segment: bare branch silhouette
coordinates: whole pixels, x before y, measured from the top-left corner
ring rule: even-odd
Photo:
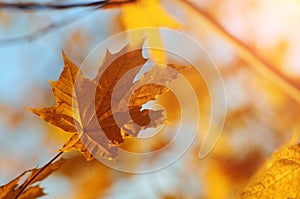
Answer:
[[[31,33],[21,36],[14,37],[10,38],[0,39],[0,44],[3,45],[8,45],[17,44],[25,42],[31,42],[37,39],[42,36],[44,36],[57,29],[68,25],[75,22],[80,19],[84,17],[86,17],[93,13],[94,12],[90,12],[95,9],[94,8],[91,10],[86,10],[82,12],[73,14],[62,19],[63,20],[55,21],[53,22],[48,25],[37,30]]]
[[[32,33],[21,36],[15,37],[10,38],[0,39],[0,45],[7,45],[18,44],[24,42],[30,42],[35,40],[42,36],[43,36],[57,29],[72,23],[83,17],[90,16],[88,15],[93,13],[90,11],[92,11],[108,6],[112,6],[127,3],[133,2],[136,0],[109,0],[107,1],[98,1],[91,3],[66,4],[64,5],[45,4],[29,3],[0,3],[0,9],[19,9],[28,11],[31,10],[37,11],[40,10],[46,10],[69,9],[82,7],[83,8],[87,8],[89,9],[74,14],[66,17],[62,20],[53,22],[46,26],[41,28],[38,30]]]
[[[105,6],[119,5],[124,3],[128,3],[136,0],[117,0],[119,1],[111,0],[101,0],[103,1],[98,1],[85,3],[81,3],[61,4],[50,4],[30,3],[21,3],[23,2],[15,3],[10,3],[0,2],[0,9],[14,9],[26,11],[32,11],[51,10],[60,10],[77,8],[92,7],[97,8]]]

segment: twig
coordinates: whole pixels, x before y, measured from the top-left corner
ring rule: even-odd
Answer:
[[[92,3],[88,3],[63,5],[51,5],[53,7],[54,6],[62,6],[70,8],[80,7],[78,6],[85,7],[91,8],[90,9],[82,11],[79,13],[74,14],[76,15],[69,16],[62,20],[51,23],[47,26],[43,27],[36,31],[27,35],[4,39],[0,39],[0,44],[3,45],[19,44],[21,42],[32,41],[38,38],[38,37],[43,36],[53,31],[57,28],[60,28],[64,26],[72,23],[83,17],[85,17],[89,15],[88,11],[95,10],[102,8],[106,6],[120,5],[121,4],[128,3],[136,1],[137,0],[124,0],[120,1],[100,1]],[[29,7],[32,9],[37,10],[50,5],[32,4],[31,3],[28,8],[24,5],[21,6],[25,10],[29,10]],[[17,4],[16,2],[15,6],[20,6],[18,2]],[[1,4],[4,5],[4,3],[0,3],[0,10],[1,8]],[[80,14],[85,13],[84,16]],[[14,7],[15,10],[18,7]],[[11,7],[14,4],[12,3]]]
[[[292,80],[281,73],[281,72],[275,69],[277,68],[263,58],[257,53],[253,51],[250,47],[232,35],[227,31],[225,29],[217,20],[204,10],[187,0],[181,0],[181,2],[196,12],[206,25],[208,25],[212,30],[216,32],[228,41],[236,48],[238,54],[252,66],[255,70],[269,79],[288,95],[298,102],[300,103],[300,87],[296,85]]]
[[[20,190],[14,199],[17,199],[21,194],[32,182],[37,176],[41,173],[50,165],[65,152],[62,151],[60,152],[54,157],[45,165],[27,182]]]
[[[21,3],[23,2],[15,3],[10,3],[0,2],[0,9],[11,9],[15,10],[15,9],[19,10],[28,11],[33,11],[52,10],[60,10],[76,8],[93,7],[95,8],[101,6],[105,5],[106,6],[119,5],[121,4],[136,1],[134,0],[121,0],[117,1],[101,0],[103,1],[98,1],[86,3],[81,3],[61,4],[50,4],[30,3]]]
[[[0,39],[0,44],[3,45],[10,45],[15,43],[19,44],[21,42],[32,41],[36,39],[41,36],[43,36],[58,28],[68,25],[75,22],[80,19],[80,18],[89,16],[90,13],[87,12],[92,10],[90,9],[89,10],[85,10],[80,12],[66,17],[62,20],[53,22],[46,26],[41,28],[34,32],[29,34],[17,37],[10,38],[4,39]],[[83,13],[87,13],[85,14],[83,16]],[[93,8],[92,8],[93,11],[95,9]]]

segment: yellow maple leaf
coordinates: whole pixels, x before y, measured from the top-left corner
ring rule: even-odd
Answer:
[[[171,15],[169,15],[161,5],[159,0],[138,0],[132,3],[121,4],[121,8],[122,12],[121,19],[123,26],[125,30],[131,30],[139,28],[142,29],[144,28],[144,31],[136,31],[128,32],[131,43],[138,45],[140,41],[139,42],[138,38],[142,38],[146,36],[148,37],[148,45],[154,48],[163,49],[163,42],[160,35],[158,29],[148,29],[154,27],[158,28],[161,27],[165,27],[173,29],[179,27],[179,23],[176,22]],[[154,50],[150,50],[150,54],[153,59],[159,63],[166,63],[166,58],[165,53],[162,51]]]
[[[154,100],[161,94],[169,90],[163,85],[167,82],[175,78],[177,74],[169,74],[168,77],[161,78],[162,76],[156,75],[165,69],[157,66],[141,76],[140,80],[133,83],[135,77],[147,60],[143,58],[141,49],[131,51],[127,53],[128,45],[114,55],[108,51],[102,64],[95,78],[91,80],[86,78],[80,69],[74,64],[64,54],[64,68],[57,82],[51,82],[52,89],[56,100],[56,105],[48,108],[28,109],[46,121],[64,130],[64,131],[73,133],[69,141],[60,150],[65,152],[75,150],[79,150],[89,161],[95,157],[103,157],[109,159],[117,159],[118,145],[124,141],[124,137],[129,136],[136,136],[141,129],[155,127],[163,123],[165,119],[161,110],[154,111],[146,109],[142,110],[142,105],[146,103],[150,100]],[[117,96],[112,97],[114,89],[122,76],[129,72],[131,71],[129,76],[122,83]],[[147,79],[161,84],[143,84]],[[115,117],[120,119],[120,123],[116,124]],[[125,117],[129,109],[130,117]],[[175,70],[181,67],[172,66]],[[131,92],[133,96],[128,96]],[[115,109],[115,114],[112,113]]]
[[[247,198],[251,199],[254,198],[259,198],[263,199],[272,198],[299,199],[300,197],[300,144],[298,144],[283,150],[279,153],[275,153],[274,156],[276,159],[272,166],[265,171],[262,175],[252,180],[239,197],[242,199]]]

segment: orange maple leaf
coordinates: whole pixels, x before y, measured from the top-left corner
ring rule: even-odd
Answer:
[[[65,152],[75,150],[79,150],[89,161],[95,157],[103,157],[109,159],[116,159],[118,152],[118,145],[123,142],[126,136],[137,136],[138,132],[142,129],[159,126],[165,121],[162,110],[155,111],[146,109],[142,110],[142,105],[155,98],[169,90],[163,85],[177,76],[175,72],[163,78],[158,74],[165,68],[160,66],[155,66],[148,72],[143,74],[139,81],[133,82],[136,75],[147,60],[143,58],[141,49],[131,51],[127,53],[129,47],[127,46],[115,54],[111,54],[108,50],[102,64],[95,78],[91,80],[86,78],[81,70],[74,64],[63,54],[64,60],[64,68],[58,81],[54,82],[50,82],[57,103],[54,107],[34,109],[30,108],[28,109],[46,121],[64,130],[64,131],[73,133],[70,139],[60,150]],[[118,95],[112,98],[113,92],[119,80],[125,73],[129,74],[121,85]],[[152,83],[141,85],[145,80],[149,80],[160,83],[160,85]],[[170,66],[179,71],[181,67]],[[126,117],[127,112],[130,112],[130,117]],[[114,119],[119,118],[118,124]],[[131,92],[132,96],[128,96]]]

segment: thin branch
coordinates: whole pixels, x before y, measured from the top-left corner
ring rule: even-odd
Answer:
[[[232,35],[213,17],[206,11],[187,0],[176,1],[182,3],[196,12],[205,24],[211,28],[211,29],[230,42],[230,44],[234,46],[237,52],[240,56],[242,58],[250,64],[255,70],[269,79],[283,91],[295,100],[300,103],[300,87],[294,82],[289,78],[276,69],[277,68],[263,58],[257,53],[255,52],[248,46],[243,42]]]
[[[130,3],[135,1],[137,0],[122,0],[114,1],[116,0],[113,0],[109,1],[99,1],[92,3],[71,4],[65,5],[50,5],[34,4],[32,3],[28,5],[28,2],[25,6],[25,3],[21,4],[17,3],[10,3],[11,9],[15,9],[19,8],[16,6],[22,7],[22,9],[27,10],[33,9],[36,10],[43,9],[48,6],[48,8],[52,7],[52,8],[60,6],[60,7],[64,7],[65,9],[70,8],[80,7],[81,6],[82,8],[87,7],[90,9],[86,10],[85,10],[75,14],[67,17],[62,20],[53,22],[46,26],[41,28],[34,32],[26,35],[10,38],[4,39],[0,39],[0,44],[3,45],[7,45],[18,44],[21,42],[32,41],[53,31],[58,28],[60,28],[67,25],[77,21],[79,19],[87,16],[92,13],[87,13],[90,11],[96,10],[105,7],[124,4],[125,3]],[[6,3],[0,3],[0,10],[1,8],[1,4],[4,8],[4,5],[9,5]]]
[[[50,165],[64,153],[62,150],[61,152],[60,152],[54,157],[45,165],[27,182],[20,190],[14,199],[17,199],[21,194],[33,181],[37,176],[41,173]]]
[[[101,0],[103,1],[98,1],[86,3],[81,3],[61,4],[50,4],[30,3],[24,3],[20,2],[16,3],[0,2],[0,9],[9,9],[16,10],[14,9],[25,11],[33,11],[52,10],[61,10],[77,8],[92,7],[96,8],[100,6],[102,7],[103,5],[108,6],[118,5],[135,1],[136,0],[122,0],[116,1],[110,0],[112,1],[106,0]]]
[[[48,25],[37,30],[32,33],[21,36],[4,39],[0,39],[0,44],[3,45],[20,44],[18,43],[29,41],[33,41],[42,36],[44,36],[49,33],[55,30],[56,29],[60,28],[75,22],[81,18],[89,16],[91,10],[92,9],[88,9],[71,15],[66,17],[63,19],[62,20],[53,22]],[[93,8],[92,8],[93,11],[95,9]]]

